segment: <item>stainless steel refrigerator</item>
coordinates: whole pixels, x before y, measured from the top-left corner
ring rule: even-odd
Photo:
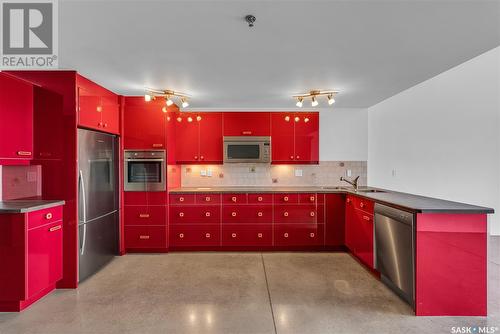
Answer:
[[[79,281],[83,280],[96,272],[111,260],[117,254],[118,244],[118,187],[117,170],[118,148],[116,136],[78,128],[78,169],[79,173],[78,180],[78,212],[79,220],[78,224],[79,250]]]

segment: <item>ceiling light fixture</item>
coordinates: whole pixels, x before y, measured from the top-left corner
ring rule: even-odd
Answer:
[[[331,107],[335,102],[334,96],[339,93],[338,91],[334,90],[323,91],[319,90],[311,90],[310,92],[302,94],[293,95],[293,98],[297,99],[297,101],[296,106],[300,108],[303,104],[303,100],[309,98],[311,98],[311,106],[314,107],[318,106],[319,104],[318,100],[318,96],[326,96],[327,98],[328,103]]]
[[[181,105],[183,109],[189,106],[188,99],[190,96],[187,94],[182,93],[171,90],[158,90],[149,88],[145,88],[145,93],[144,98],[146,102],[149,102],[156,99],[156,97],[164,97],[166,106],[169,107],[174,104],[174,97],[179,99]]]

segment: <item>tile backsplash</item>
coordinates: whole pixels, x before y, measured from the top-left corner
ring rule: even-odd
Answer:
[[[182,165],[181,183],[183,187],[204,187],[227,186],[327,186],[348,185],[347,183],[339,181],[341,176],[351,178],[360,175],[359,185],[367,185],[367,161],[323,161],[316,165],[292,165],[242,164],[206,165]],[[349,169],[351,172],[351,176],[347,176]]]
[[[41,196],[42,184],[41,177],[42,173],[42,169],[40,165],[18,166],[0,166],[0,200],[8,200],[31,197]]]

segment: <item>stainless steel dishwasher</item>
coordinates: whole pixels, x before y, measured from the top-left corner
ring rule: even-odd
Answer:
[[[375,267],[381,274],[381,280],[414,308],[415,289],[414,284],[415,269],[414,268],[415,238],[414,217],[413,213],[408,212],[397,209],[376,203],[374,208],[375,218],[374,222],[375,226]]]

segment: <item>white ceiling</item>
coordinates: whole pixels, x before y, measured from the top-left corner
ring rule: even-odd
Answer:
[[[314,89],[339,89],[336,107],[368,107],[484,52],[500,45],[500,2],[475,0],[379,1],[113,1],[81,1],[61,0],[59,4],[60,20],[60,67],[75,70],[119,94],[142,95],[144,86],[182,91],[192,95],[191,107],[211,109],[264,109],[295,108],[291,95]],[[243,18],[247,13],[257,16],[255,27],[250,29]]]

